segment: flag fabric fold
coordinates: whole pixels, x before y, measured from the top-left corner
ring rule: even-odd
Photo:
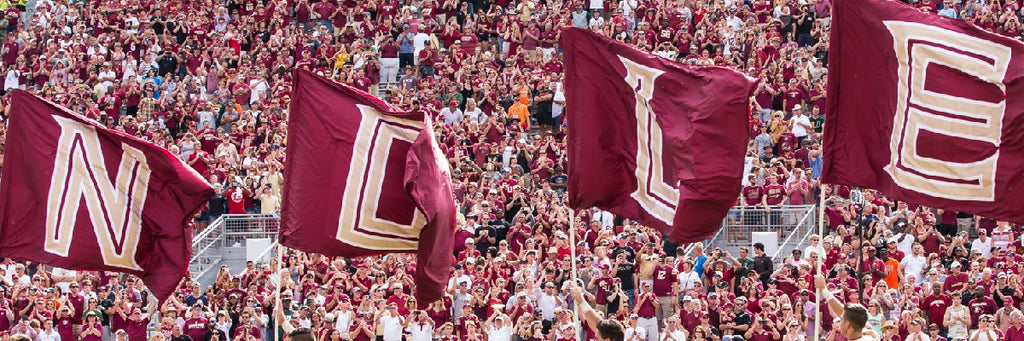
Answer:
[[[192,237],[191,219],[213,194],[213,189],[201,176],[168,151],[141,139],[108,129],[63,107],[21,90],[13,90],[0,187],[0,256],[42,263],[69,269],[127,272],[139,277],[160,301],[171,295],[185,273],[191,253]]]
[[[389,253],[418,253],[415,277],[417,298],[421,307],[441,298],[452,262],[455,209],[447,163],[437,160],[442,156],[434,138],[429,118],[421,113],[406,113],[354,88],[320,77],[304,70],[296,70],[289,119],[289,136],[282,204],[280,240],[283,245],[304,251],[333,256],[355,257]]]
[[[569,200],[572,207],[579,209],[595,206],[657,228],[672,241],[682,243],[699,241],[710,237],[720,228],[722,220],[739,195],[746,146],[750,97],[756,84],[751,78],[730,69],[719,67],[686,66],[653,55],[585,30],[571,28],[562,30],[561,46],[565,48],[566,80],[566,106],[568,121]]]
[[[834,3],[830,43],[828,97],[823,148],[823,182],[875,188],[893,198],[946,209],[973,213],[996,219],[1024,223],[1024,168],[1024,102],[1020,97],[1007,95],[1024,93],[1024,44],[1011,38],[988,32],[967,22],[926,13],[898,2],[879,0],[847,0]]]

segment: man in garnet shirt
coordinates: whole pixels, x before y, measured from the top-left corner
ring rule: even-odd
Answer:
[[[655,267],[653,275],[653,292],[656,296],[659,303],[657,313],[659,325],[664,325],[664,319],[673,315],[676,310],[676,300],[678,289],[677,272],[673,266],[666,264],[666,256],[661,254],[658,258],[658,263]]]
[[[975,298],[969,302],[968,307],[970,309],[970,313],[972,317],[972,324],[971,329],[977,329],[978,327],[979,317],[985,315],[994,315],[998,309],[995,301],[990,295],[986,295],[985,287],[978,285],[974,290]]]
[[[1024,341],[1024,314],[1019,310],[1014,310],[1010,315],[1011,325],[1005,330],[1004,335],[1004,340],[1009,341]]]
[[[756,212],[755,208],[759,205],[766,207],[765,201],[764,188],[756,184],[756,177],[753,173],[748,176],[748,181],[749,185],[743,187],[740,199],[742,206],[751,210],[745,210],[743,218],[747,224],[757,224],[761,223],[761,219],[760,212]]]
[[[202,316],[203,310],[203,306],[201,303],[197,303],[192,307],[190,317],[185,322],[184,333],[194,340],[203,340],[207,329],[208,320]]]
[[[946,278],[943,285],[943,291],[952,295],[958,297],[968,288],[967,286],[969,278],[967,274],[961,271],[961,264],[955,260],[950,266],[950,273]]]
[[[768,177],[768,184],[763,188],[765,209],[770,214],[768,223],[771,225],[779,225],[781,222],[781,216],[780,212],[772,212],[772,207],[780,207],[785,203],[786,197],[786,190],[784,186],[778,183],[778,178],[774,174]]]
[[[658,333],[658,325],[657,314],[659,302],[657,297],[652,290],[651,283],[646,281],[641,283],[641,292],[637,295],[635,313],[638,315],[637,326],[642,328],[647,332],[647,336],[646,340],[651,341],[657,340]]]
[[[927,314],[929,323],[943,323],[944,317],[947,309],[951,304],[951,297],[943,292],[942,284],[937,283],[932,284],[932,294],[927,296],[922,302],[921,306],[923,307]]]
[[[755,320],[751,327],[745,334],[745,340],[758,341],[766,341],[777,340],[781,337],[774,321],[763,316],[758,316]]]

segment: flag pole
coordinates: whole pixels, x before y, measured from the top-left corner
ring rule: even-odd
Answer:
[[[577,256],[576,251],[577,247],[576,242],[576,218],[575,209],[569,207],[569,232],[570,250],[571,278],[573,286],[580,285],[578,278],[577,263]],[[573,306],[574,324],[576,331],[576,336],[577,340],[582,340],[581,336],[583,332],[581,329],[581,320],[579,314],[579,307],[575,303]],[[579,290],[583,290],[582,285]]]
[[[826,198],[825,193],[825,184],[821,183],[819,178],[818,222],[818,236],[822,243],[824,242],[824,234],[825,202]],[[820,306],[822,294],[820,290],[816,290],[815,299],[815,324],[814,341],[821,341],[820,337],[822,326],[821,317],[822,319],[822,311]],[[822,272],[822,265],[826,255],[819,254],[817,259],[816,270],[818,276],[824,276]],[[819,244],[819,249],[823,249],[823,245]]]
[[[274,341],[280,341],[281,336],[278,330],[282,327],[279,325],[285,321],[278,321],[276,313],[278,309],[285,310],[281,306],[281,288],[284,282],[280,275],[283,273],[284,266],[282,262],[284,249],[280,242],[280,238],[278,238],[276,249],[276,258],[278,269],[274,275],[278,278],[275,288],[275,302],[274,309],[272,313],[274,323],[273,338]]]

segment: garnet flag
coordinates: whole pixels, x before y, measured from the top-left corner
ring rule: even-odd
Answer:
[[[883,0],[846,0],[835,2],[831,35],[827,113],[824,135],[823,182],[874,188],[901,200],[1024,223],[1024,122],[1024,78],[1024,43],[988,32],[969,23],[923,12],[898,2]]]
[[[296,70],[289,119],[289,140],[281,221],[280,241],[284,245],[300,250],[334,256],[351,257],[400,252],[417,252],[416,291],[421,307],[441,298],[452,264],[455,209],[448,165],[434,139],[430,119],[421,113],[406,113],[354,88],[325,79],[304,70]]]
[[[672,241],[680,243],[700,241],[713,235],[739,194],[747,142],[749,100],[755,85],[752,79],[727,68],[686,66],[653,55],[582,29],[564,29],[560,45],[565,48],[566,78],[565,82],[568,117],[569,197],[571,206],[578,209],[595,206],[657,228]]]
[[[202,177],[169,152],[148,142],[104,127],[67,109],[23,91],[14,90],[0,186],[0,256],[43,263],[70,269],[126,272],[141,277],[149,289],[162,301],[172,293],[185,273],[191,251],[192,231],[189,223],[194,215],[213,195],[213,189]]]

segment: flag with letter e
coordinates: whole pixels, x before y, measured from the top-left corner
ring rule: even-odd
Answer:
[[[448,164],[435,140],[430,119],[421,113],[406,113],[354,88],[321,77],[299,68],[295,74],[289,118],[289,129],[280,237],[281,244],[304,251],[334,256],[353,257],[389,253],[418,252],[415,278],[417,298],[421,307],[441,298],[452,264],[455,209]]]
[[[834,2],[830,44],[828,98],[824,139],[823,182],[875,188],[897,199],[1009,221],[1024,223],[1024,124],[1024,44],[1011,38],[991,33],[966,22],[925,13],[898,2],[883,0],[845,0]]]
[[[65,108],[20,90],[11,93],[11,111],[0,186],[0,256],[72,269],[126,272],[140,277],[153,294],[162,300],[172,294],[185,272],[191,252],[192,232],[189,224],[194,215],[213,195],[213,189],[201,176],[169,152],[157,146],[120,132],[110,130]]]
[[[672,62],[585,30],[569,28],[562,31],[561,45],[565,48],[566,79],[565,83],[568,126],[569,196],[571,206],[578,209],[595,206],[657,228],[670,240],[680,243],[700,241],[713,235],[739,194],[748,134],[749,100],[755,84],[752,79],[727,68],[687,66]]]

